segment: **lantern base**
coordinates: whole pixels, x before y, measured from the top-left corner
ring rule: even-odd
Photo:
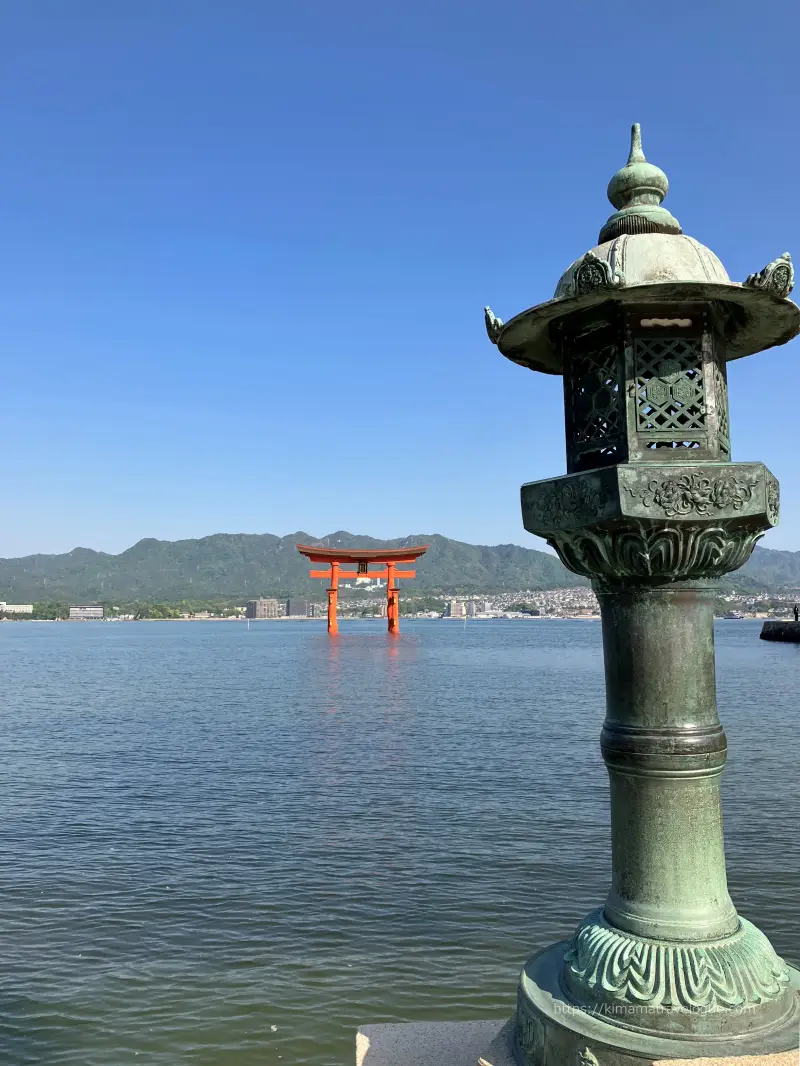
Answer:
[[[704,1059],[714,1063],[749,1056],[766,1056],[763,1066],[785,1066],[795,1066],[800,1039],[800,971],[790,967],[791,987],[794,991],[785,1016],[775,1023],[758,1031],[730,1036],[721,1031],[714,1036],[688,1032],[679,1036],[656,1035],[643,1031],[647,1026],[646,1007],[634,1008],[614,1021],[574,1004],[564,993],[561,983],[565,957],[571,943],[565,940],[533,956],[524,967],[519,987],[514,1050],[519,1066],[644,1066]]]

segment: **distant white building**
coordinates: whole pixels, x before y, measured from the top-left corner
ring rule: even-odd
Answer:
[[[102,606],[88,605],[78,605],[69,607],[69,620],[82,620],[103,619],[104,615],[104,610]]]
[[[13,614],[33,614],[33,604],[10,604],[0,600],[0,613]]]
[[[464,618],[466,614],[466,606],[464,602],[453,599],[455,600],[450,600],[446,608],[445,615],[446,617],[457,618]]]

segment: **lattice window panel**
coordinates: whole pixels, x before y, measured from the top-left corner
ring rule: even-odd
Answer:
[[[658,438],[647,444],[649,448],[699,447],[705,440],[707,431],[701,343],[697,337],[655,337],[646,339],[636,338],[634,344],[635,376],[635,390],[638,433],[643,436],[652,436]]]
[[[731,453],[730,440],[729,412],[727,386],[725,379],[720,369],[715,363],[713,367],[714,389],[716,407],[718,422],[718,430],[720,451],[722,458],[729,458]]]
[[[620,404],[620,385],[617,364],[618,345],[610,344],[596,349],[573,353],[571,365],[572,402],[574,445],[576,454],[591,452],[602,456],[604,461],[613,461],[624,438],[623,416]]]
[[[627,457],[627,441],[624,402],[622,397],[624,380],[621,369],[622,335],[619,321],[596,318],[572,324],[564,336],[564,379],[566,406],[566,468],[571,472],[624,462]]]

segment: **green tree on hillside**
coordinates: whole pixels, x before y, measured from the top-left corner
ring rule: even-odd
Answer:
[[[141,604],[135,614],[136,619],[173,619],[181,617],[181,611],[179,607],[166,604],[160,604]]]

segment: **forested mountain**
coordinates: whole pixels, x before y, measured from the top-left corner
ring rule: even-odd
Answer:
[[[267,534],[218,534],[204,538],[171,542],[145,538],[117,556],[80,547],[62,555],[40,555],[0,560],[0,600],[11,602],[67,601],[72,602],[178,602],[182,600],[244,599],[263,595],[320,592],[323,583],[309,581],[307,560],[296,552],[297,542],[348,547],[377,548],[429,543],[429,552],[418,561],[415,591],[478,592],[562,587],[587,583],[566,570],[554,555],[514,545],[480,546],[457,541],[437,534],[421,534],[385,541],[340,531],[320,540],[302,531],[283,538]],[[800,553],[757,549],[747,566],[725,582],[746,589],[773,589],[800,584]]]
[[[800,587],[800,552],[781,551],[769,549],[757,548],[750,560],[740,571],[729,576],[727,581],[742,589],[762,589],[775,590],[786,587]]]

